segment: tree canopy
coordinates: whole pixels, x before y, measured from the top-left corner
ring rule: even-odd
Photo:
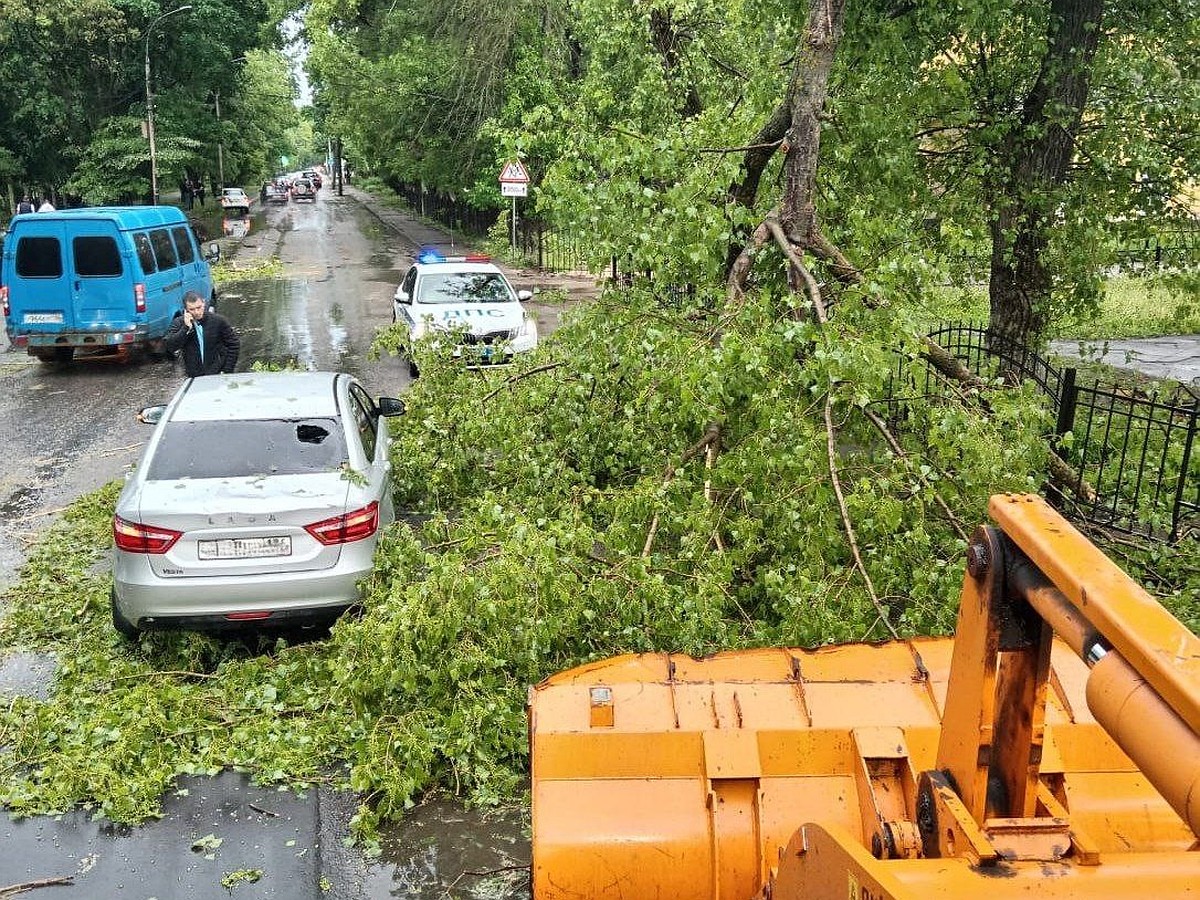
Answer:
[[[1196,212],[1179,202],[1200,169],[1200,73],[1194,48],[1200,38],[1197,1],[1008,0],[953,5],[920,1],[850,4],[820,117],[821,157],[817,186],[826,235],[861,265],[874,287],[911,296],[930,281],[990,274],[993,327],[1012,335],[1042,335],[1051,322],[1094,305],[1114,245]],[[695,0],[625,3],[614,0],[533,0],[491,9],[447,1],[318,0],[308,12],[312,71],[328,127],[373,171],[499,205],[494,176],[504,158],[522,157],[535,174],[537,213],[585,238],[598,266],[614,255],[664,281],[719,282],[751,227],[780,199],[787,107],[806,86],[793,78],[795,54],[803,52],[804,13],[790,3]]]
[[[297,121],[291,73],[281,53],[278,20],[261,0],[192,0],[189,11],[171,12],[181,6],[125,0],[68,0],[51,8],[17,0],[0,8],[0,71],[8,88],[0,99],[0,159],[7,161],[0,173],[14,191],[74,194],[91,203],[145,198],[149,190],[149,153],[143,125],[146,115],[145,56],[150,55],[160,181],[168,185],[186,172],[195,177],[218,174],[217,147],[219,139],[227,152],[226,180],[235,183],[253,180],[269,171]]]

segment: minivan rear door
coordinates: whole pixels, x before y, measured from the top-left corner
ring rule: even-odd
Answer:
[[[55,332],[74,325],[74,318],[71,291],[71,274],[66,261],[66,238],[64,225],[61,221],[48,217],[44,219],[32,218],[21,221],[5,241],[13,247],[12,277],[9,283],[12,326],[19,332]]]
[[[84,220],[72,225],[69,236],[69,257],[73,268],[71,285],[76,322],[80,328],[128,328],[133,321],[135,301],[130,273],[130,262],[122,251],[123,241],[114,223],[100,220],[90,221]]]

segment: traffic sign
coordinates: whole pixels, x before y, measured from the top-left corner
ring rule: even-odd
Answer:
[[[501,182],[501,193],[503,197],[528,197],[528,184],[523,182]]]
[[[499,177],[499,181],[503,184],[529,184],[530,178],[527,170],[519,160],[511,160],[504,165]]]

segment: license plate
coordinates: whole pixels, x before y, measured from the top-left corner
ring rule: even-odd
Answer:
[[[201,560],[224,559],[242,559],[291,556],[292,551],[291,538],[287,536],[271,537],[198,541],[198,555]]]
[[[62,324],[64,321],[64,315],[61,313],[24,313],[23,320],[23,324]]]

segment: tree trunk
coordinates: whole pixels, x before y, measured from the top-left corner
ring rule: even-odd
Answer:
[[[786,136],[787,154],[784,166],[784,189],[779,218],[788,234],[803,245],[809,245],[816,230],[815,187],[820,149],[821,116],[827,97],[829,76],[843,31],[845,0],[810,0],[808,18],[789,87],[791,102],[791,126]]]
[[[1075,138],[1086,104],[1105,0],[1050,0],[1047,44],[1038,75],[1024,102],[1021,120],[1000,147],[1001,180],[993,189],[989,226],[992,243],[989,288],[991,330],[1015,341],[1034,341],[1044,332],[1053,280],[1044,256],[1074,152]]]

